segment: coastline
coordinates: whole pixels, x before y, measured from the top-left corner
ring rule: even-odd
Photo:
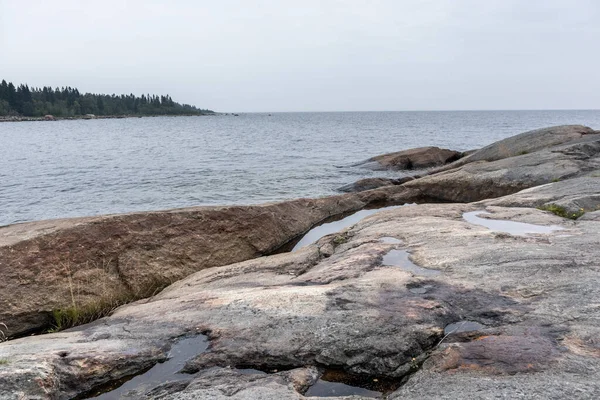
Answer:
[[[187,114],[182,114],[172,115],[168,114],[150,115],[116,115],[98,116],[100,115],[89,116],[85,115],[69,117],[60,117],[52,116],[52,118],[47,118],[46,116],[40,117],[8,116],[4,117],[0,117],[0,123],[5,122],[51,122],[67,120],[82,120],[105,119],[115,119],[136,118],[159,117],[173,117],[210,116],[225,115],[227,114],[218,113]]]

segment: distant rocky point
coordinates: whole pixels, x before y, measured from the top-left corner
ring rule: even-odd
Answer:
[[[0,83],[0,122],[33,121],[52,121],[58,119],[93,119],[99,116],[106,118],[113,118],[133,116],[152,116],[207,115],[214,114],[212,110],[201,109],[191,105],[177,103],[168,95],[157,95],[143,94],[139,96],[132,94],[127,95],[83,93],[76,88],[69,87],[53,88],[48,86],[40,87],[30,87],[26,84],[15,85],[3,79]]]
[[[7,116],[0,116],[0,122],[24,122],[47,121],[76,120],[106,119],[118,119],[133,118],[156,117],[163,117],[186,116],[188,117],[193,116],[210,116],[219,115],[216,113],[206,113],[202,114],[191,114],[169,115],[143,115],[145,116],[137,115],[100,115],[100,116],[92,114],[68,117],[57,117],[49,114],[42,117]]]

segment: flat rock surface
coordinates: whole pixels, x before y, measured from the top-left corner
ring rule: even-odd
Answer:
[[[599,286],[600,226],[598,220],[569,220],[529,207],[536,190],[530,190],[522,203],[513,194],[510,207],[497,206],[495,202],[464,205],[452,204],[408,206],[376,213],[346,231],[325,238],[297,252],[275,255],[201,271],[173,284],[154,297],[118,308],[111,316],[68,331],[10,341],[0,345],[0,385],[3,400],[35,395],[41,398],[69,398],[94,386],[145,368],[165,358],[172,343],[184,335],[206,333],[211,343],[206,351],[191,355],[183,370],[192,374],[187,382],[160,389],[168,399],[185,399],[203,396],[222,399],[225,386],[250,398],[302,398],[303,388],[295,389],[287,378],[270,374],[254,379],[229,373],[207,380],[206,376],[226,367],[284,370],[314,366],[381,380],[394,380],[400,388],[390,388],[389,398],[486,398],[501,394],[509,398],[536,392],[540,398],[558,398],[568,390],[555,382],[567,382],[571,398],[584,398],[600,390],[600,323]],[[515,236],[465,222],[463,212],[486,209],[490,218],[563,227],[551,234]],[[441,273],[435,276],[420,276],[398,265],[382,265],[383,256],[393,249],[407,250],[410,262]],[[484,329],[445,336],[446,325],[465,320],[480,323]],[[553,201],[559,201],[572,194],[559,188]],[[595,181],[581,180],[579,184],[589,188]],[[394,237],[401,242],[380,241],[381,237]],[[541,187],[541,198],[548,189]]]

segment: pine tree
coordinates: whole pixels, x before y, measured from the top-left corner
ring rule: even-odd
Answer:
[[[201,110],[189,105],[175,103],[169,95],[158,95],[142,94],[139,98],[132,93],[127,95],[104,95],[88,93],[82,94],[78,89],[67,86],[53,88],[49,86],[44,86],[40,88],[30,87],[26,84],[20,84],[17,88],[13,83],[2,80],[0,84],[0,116],[11,115],[34,116],[43,116],[49,113],[58,117],[65,116],[77,116],[82,114],[115,115],[196,115],[211,112],[207,110]]]

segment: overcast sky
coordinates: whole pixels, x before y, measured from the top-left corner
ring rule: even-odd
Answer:
[[[591,0],[225,0],[102,0],[0,0],[0,78],[33,86],[74,86],[85,92],[170,94],[174,100],[220,111],[302,111],[528,109],[600,108],[600,0]]]

